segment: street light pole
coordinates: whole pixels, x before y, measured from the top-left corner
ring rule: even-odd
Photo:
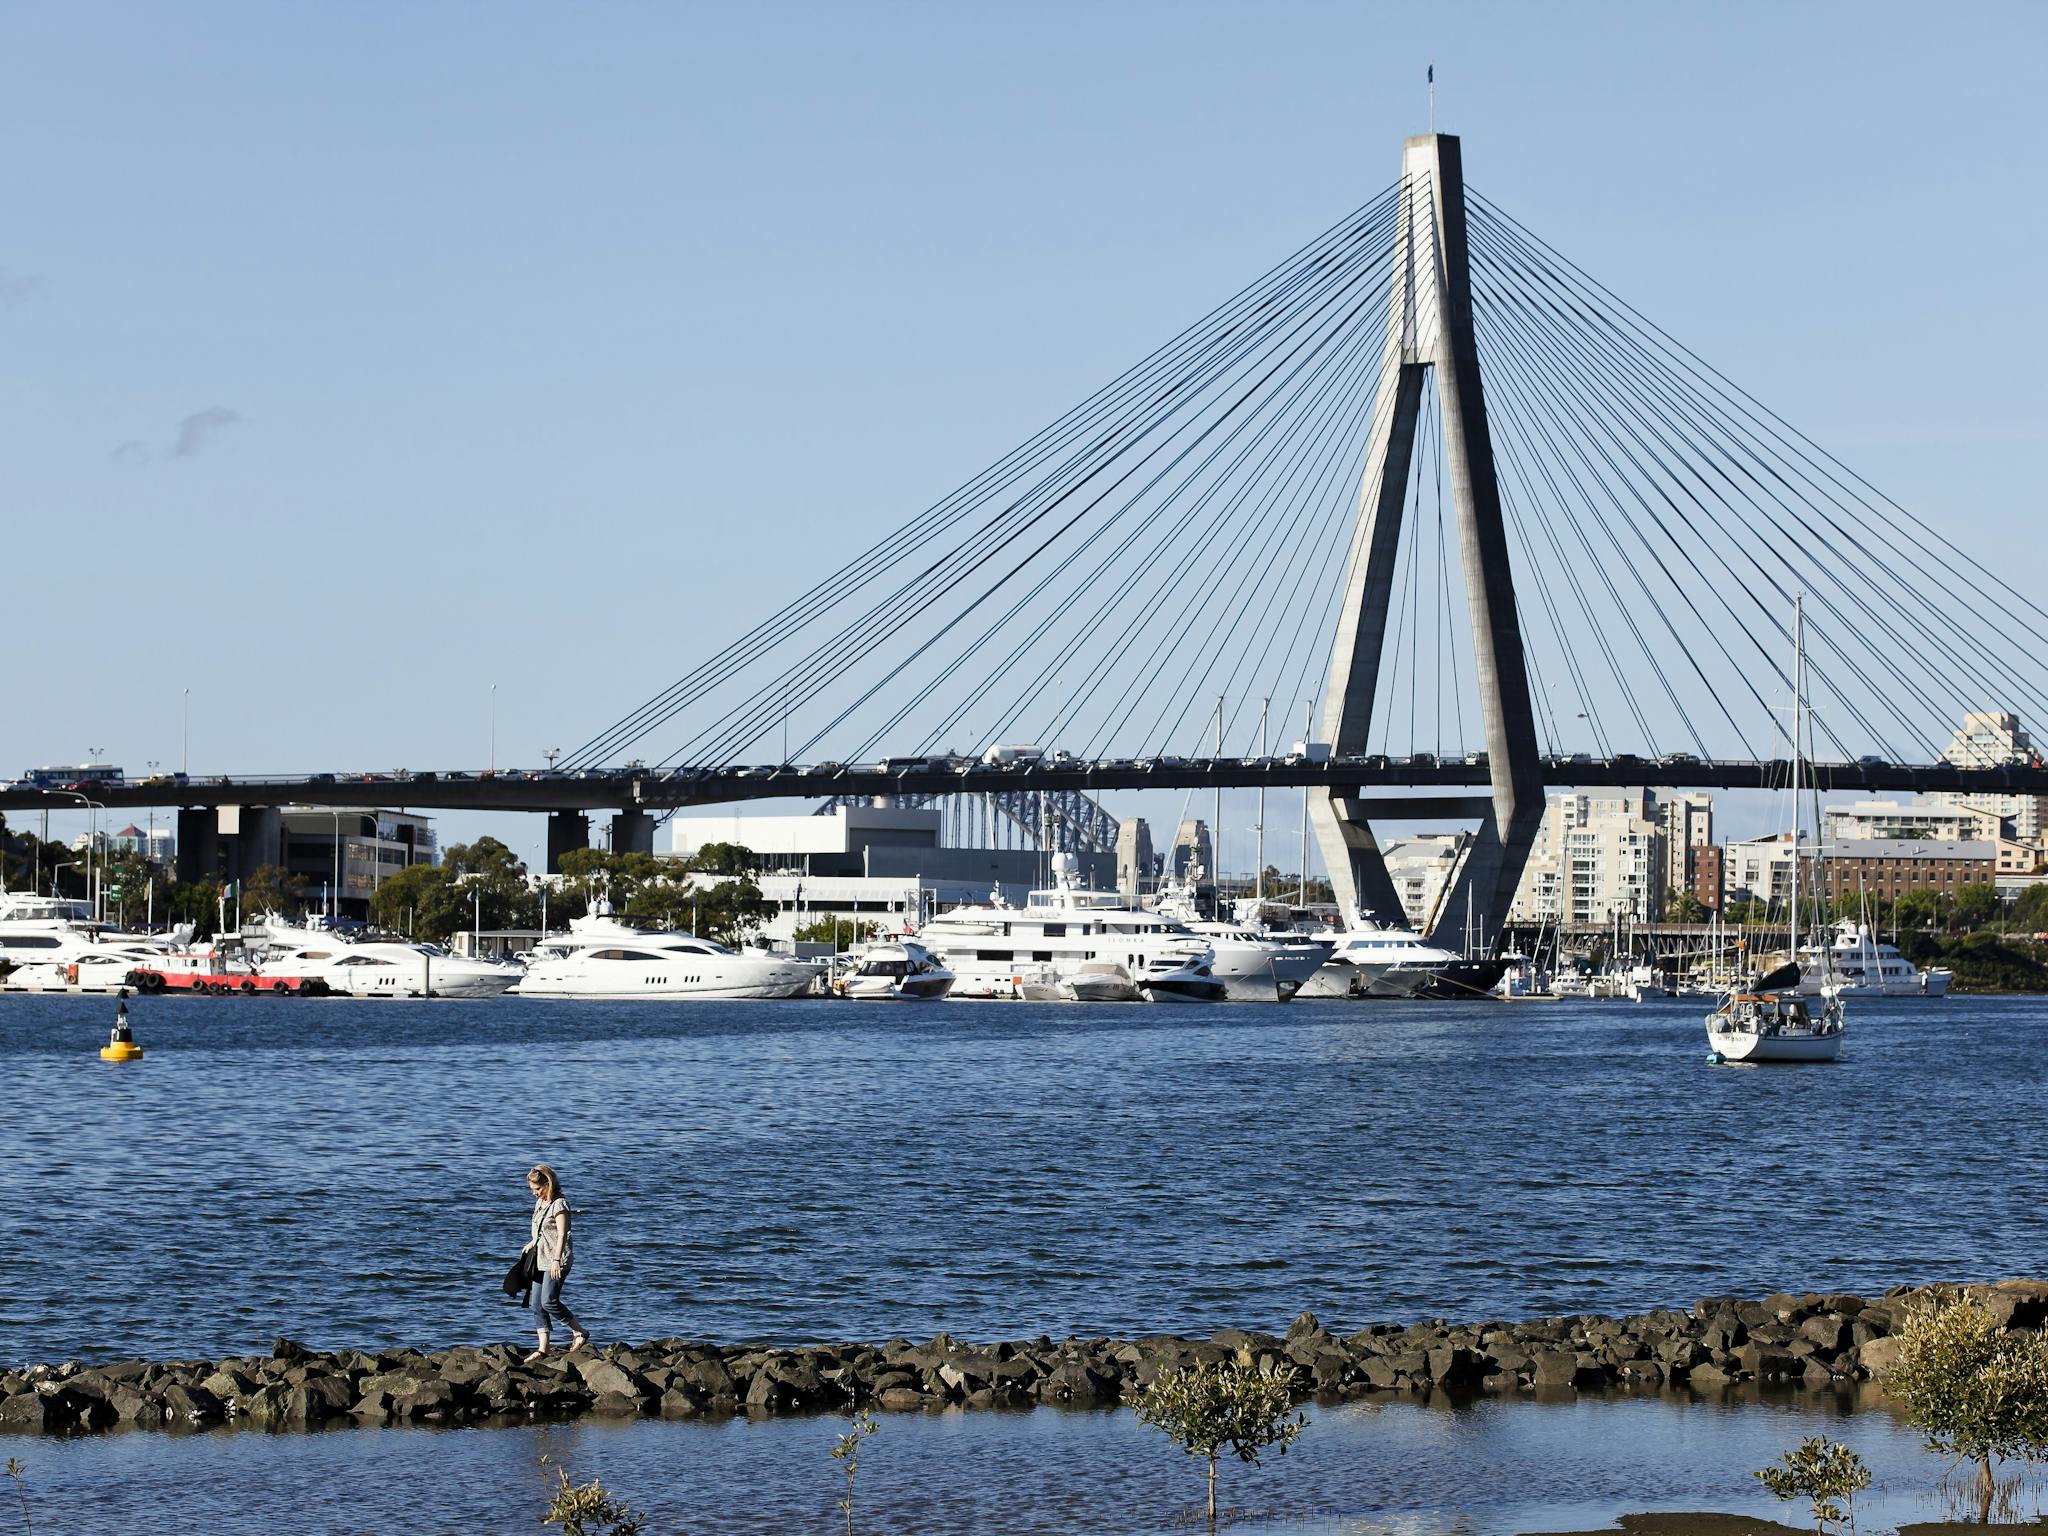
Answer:
[[[189,778],[189,707],[190,687],[183,688],[181,719],[181,774]]]

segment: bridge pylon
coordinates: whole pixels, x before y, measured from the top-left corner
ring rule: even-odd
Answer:
[[[1468,920],[1492,942],[1501,932],[1543,815],[1543,778],[1473,324],[1460,144],[1456,136],[1432,134],[1407,139],[1382,371],[1327,685],[1322,735],[1336,755],[1365,755],[1399,562],[1401,524],[1427,372],[1434,369],[1444,455],[1450,470],[1492,793],[1468,803],[1481,823],[1441,908],[1439,928],[1460,932]],[[1400,802],[1331,789],[1312,795],[1311,814],[1336,896],[1349,922],[1368,914],[1398,920],[1401,909],[1370,822],[1400,815]]]

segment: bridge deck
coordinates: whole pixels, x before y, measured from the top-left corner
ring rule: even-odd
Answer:
[[[1444,814],[1453,789],[1467,805],[1490,786],[1485,762],[1436,762],[1369,757],[1321,762],[1251,758],[1055,761],[1005,765],[935,759],[919,766],[794,765],[653,773],[642,769],[573,774],[532,771],[204,777],[181,781],[172,776],[66,792],[16,784],[0,790],[0,810],[77,808],[84,799],[104,808],[318,805],[539,812],[612,808],[665,809],[781,798],[1017,791],[1323,787],[1364,794],[1401,790],[1436,792],[1416,799],[1417,820]],[[1779,789],[1790,783],[1790,762],[1619,758],[1602,760],[1548,759],[1543,770],[1547,788]],[[2048,794],[2048,767],[2025,765],[1986,768],[1865,762],[1805,764],[1801,774],[1824,791]]]

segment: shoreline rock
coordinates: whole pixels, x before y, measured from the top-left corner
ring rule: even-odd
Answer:
[[[193,1429],[232,1423],[281,1432],[337,1424],[513,1423],[578,1416],[689,1418],[839,1412],[864,1404],[884,1411],[1113,1406],[1172,1367],[1237,1360],[1267,1372],[1292,1371],[1297,1397],[1339,1400],[1429,1391],[1468,1396],[1653,1389],[1719,1393],[1739,1385],[1846,1392],[1886,1368],[1897,1355],[1894,1331],[1912,1304],[1970,1294],[2005,1327],[2036,1331],[2048,1323],[2048,1281],[2010,1280],[1981,1284],[1899,1287],[1871,1299],[1839,1293],[1702,1298],[1687,1311],[1661,1309],[1621,1318],[1582,1314],[1522,1321],[1380,1323],[1338,1336],[1304,1311],[1283,1335],[1227,1328],[1206,1339],[1181,1337],[1032,1339],[980,1344],[951,1339],[773,1347],[667,1339],[560,1354],[526,1367],[523,1345],[460,1346],[434,1353],[411,1350],[314,1352],[281,1338],[268,1356],[234,1356],[215,1361],[77,1361],[0,1371],[0,1433],[80,1434],[116,1429]]]

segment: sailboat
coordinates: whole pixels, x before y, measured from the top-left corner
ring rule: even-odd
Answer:
[[[1838,1057],[1843,1043],[1844,1006],[1841,987],[1833,983],[1831,951],[1817,946],[1821,972],[1817,994],[1801,995],[1799,928],[1799,880],[1801,857],[1800,771],[1805,742],[1803,619],[1801,599],[1795,595],[1793,744],[1791,780],[1792,836],[1788,961],[1777,969],[1731,991],[1705,1022],[1713,1061],[1749,1063],[1798,1063],[1832,1061]]]

